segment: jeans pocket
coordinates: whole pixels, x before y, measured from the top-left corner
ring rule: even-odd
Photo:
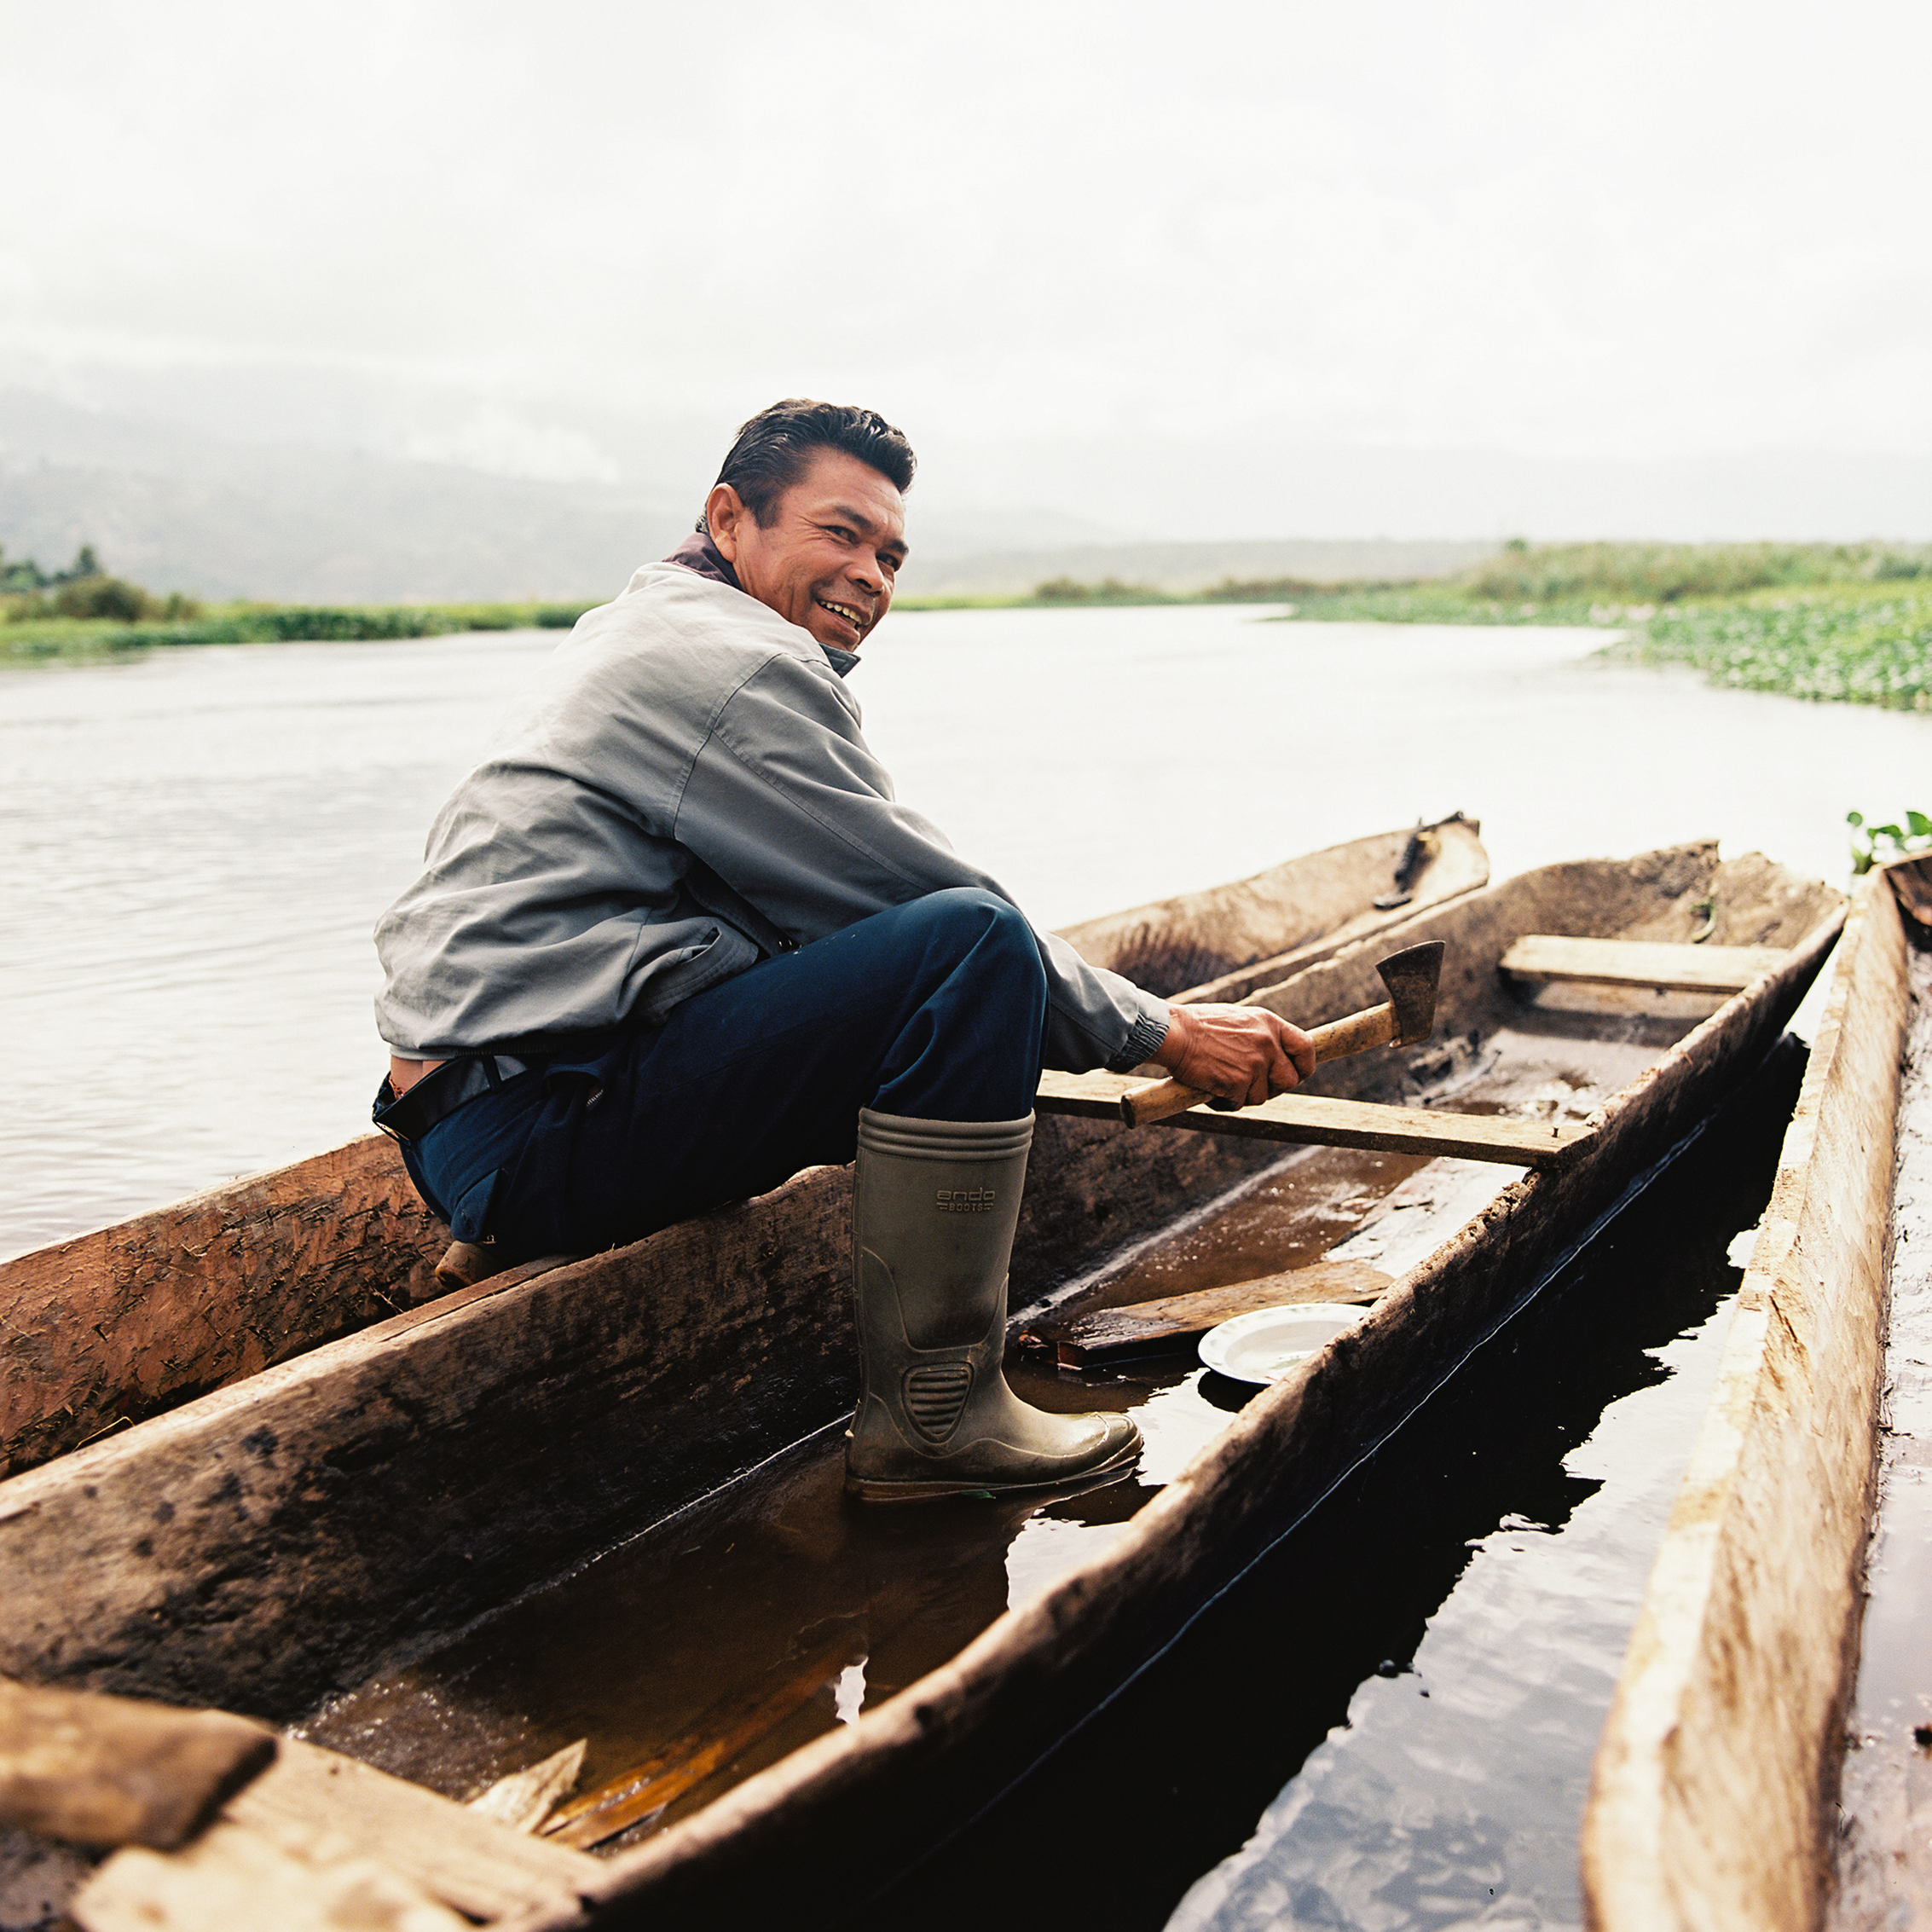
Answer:
[[[492,1170],[474,1181],[454,1204],[450,1223],[453,1237],[462,1243],[481,1243],[491,1238],[489,1224],[489,1212],[503,1177],[501,1169]]]

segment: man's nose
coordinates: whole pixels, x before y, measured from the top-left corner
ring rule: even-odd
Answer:
[[[884,587],[886,575],[876,552],[862,552],[854,557],[848,568],[848,573],[856,583],[874,595],[881,594]]]

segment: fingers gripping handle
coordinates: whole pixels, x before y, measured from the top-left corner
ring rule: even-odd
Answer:
[[[1395,1042],[1399,1028],[1393,1004],[1385,1004],[1310,1030],[1318,1063]],[[1159,1120],[1212,1099],[1211,1094],[1171,1079],[1123,1093],[1119,1102],[1125,1122],[1131,1127]]]

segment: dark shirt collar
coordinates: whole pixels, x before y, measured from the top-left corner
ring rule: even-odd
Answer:
[[[730,561],[723,557],[708,531],[699,531],[685,537],[664,560],[685,568],[703,577],[724,583],[742,592],[743,587]]]
[[[712,581],[722,582],[743,593],[743,587],[730,561],[723,557],[708,531],[697,531],[685,538],[665,559]],[[859,662],[859,654],[820,643],[819,646],[836,674],[843,678]]]

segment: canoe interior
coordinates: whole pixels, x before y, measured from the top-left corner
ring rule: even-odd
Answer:
[[[417,1200],[392,1143],[373,1133],[317,1156],[0,1264],[0,1478],[21,1472],[87,1442],[376,1323],[436,1293],[432,1270],[448,1232]],[[1436,903],[1482,885],[1488,870],[1476,823],[1458,818],[1412,833],[1386,832],[1287,862],[1253,878],[1173,898],[1069,929],[1067,936],[1093,962],[1166,980],[1164,992],[1260,959],[1310,959],[1403,916],[1371,905],[1391,888],[1412,839],[1424,847],[1405,879],[1412,905]]]
[[[850,1189],[843,1170],[815,1170],[758,1200],[539,1277],[408,1312],[0,1486],[0,1553],[17,1577],[0,1665],[34,1677],[199,1698],[288,1719],[426,1651],[530,1584],[662,1519],[842,1414],[852,1401],[854,1353],[843,1276]],[[1274,1148],[1200,1135],[1044,1121],[1015,1256],[1015,1307],[1136,1285],[1135,1299],[1278,1269],[1334,1247],[1420,1164]],[[1790,945],[1836,897],[1754,858],[1721,867],[1709,843],[1628,861],[1553,868],[1401,924],[1403,940],[1443,932],[1455,945],[1441,1040],[1420,1056],[1372,1055],[1325,1069],[1325,1083],[1390,1100],[1445,1091],[1461,1105],[1490,1034],[1512,1033],[1573,1074],[1580,1055],[1596,1066],[1534,1103],[1593,1108],[1694,1025],[1683,1016],[1547,1015],[1501,982],[1494,964],[1523,931],[1681,939],[1711,917],[1724,943]],[[1365,1004],[1376,947],[1308,969],[1267,1000],[1312,1021]]]
[[[1729,874],[1709,847],[1648,858],[1624,869],[1579,867],[1528,894],[1528,928],[1565,930],[1550,913],[1581,900],[1624,912],[1649,937],[1687,938],[1660,917],[1660,888],[1728,901],[1738,925],[1797,938],[1783,968],[1698,1023],[1681,1021],[1642,1073],[1599,1104],[1598,1133],[1570,1166],[1513,1183],[1461,1225],[1452,1181],[1444,1228],[1359,1328],[1252,1402],[1099,1548],[1056,1582],[1044,1575],[960,1654],[848,1726],[834,1722],[711,1803],[614,1858],[592,1918],[599,1925],[647,1924],[681,1912],[763,1910],[781,1896],[795,1913],[835,1915],[852,1874],[826,1847],[863,1841],[882,1873],[917,1857],[938,1817],[969,1813],[1181,1627],[1195,1607],[1286,1530],[1561,1267],[1578,1243],[1762,1063],[1831,943],[1841,914],[1837,894],[1754,861]],[[1333,973],[1325,996],[1315,998],[1309,975],[1287,992],[1317,1020],[1359,1000],[1345,978]],[[1139,1413],[1169,1425],[1183,1391],[1160,1390]],[[1241,1203],[1251,1208],[1295,1170],[1267,1174]],[[1430,936],[1426,917],[1391,932],[1389,945]],[[1015,1541],[1014,1555],[1038,1530],[1049,1543],[1064,1530],[1035,1521]],[[1606,1030],[1628,1038],[1637,1021],[1624,1012]],[[1324,1206],[1345,1221],[1338,1187]],[[1162,1243],[1121,1260],[1144,1264]]]

